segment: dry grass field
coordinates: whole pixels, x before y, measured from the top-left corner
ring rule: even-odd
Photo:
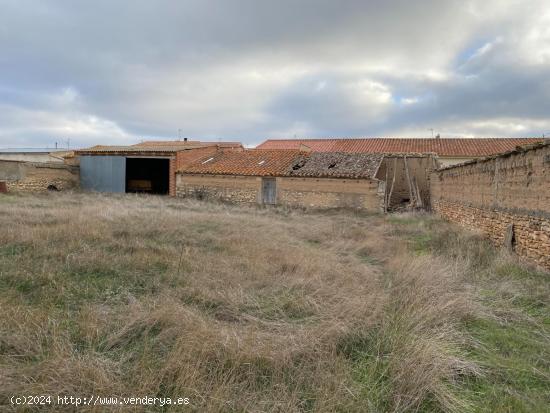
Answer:
[[[156,407],[80,406],[79,411],[319,412],[544,412],[550,404],[549,277],[496,250],[480,238],[427,215],[397,215],[388,217],[343,211],[320,212],[239,207],[159,197],[72,194],[0,195],[0,410],[24,410],[9,405],[12,395],[35,395],[189,397],[189,407]],[[48,411],[75,411],[74,406],[42,406]]]

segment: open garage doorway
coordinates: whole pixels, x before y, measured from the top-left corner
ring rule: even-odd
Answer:
[[[141,193],[160,194],[167,195],[169,192],[169,159],[155,158],[126,158],[126,193]]]

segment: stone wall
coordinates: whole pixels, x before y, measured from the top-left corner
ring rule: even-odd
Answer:
[[[257,177],[221,175],[206,175],[184,174],[177,174],[176,185],[176,195],[180,197],[191,197],[201,199],[215,199],[233,203],[258,203],[261,189],[261,178]]]
[[[8,192],[27,191],[45,191],[49,189],[60,190],[79,188],[79,168],[75,166],[67,165],[56,163],[37,163],[10,161],[0,161],[0,181],[6,181]]]
[[[550,144],[539,144],[524,150],[518,150],[499,156],[447,168],[434,172],[431,177],[431,194],[433,210],[449,220],[467,227],[480,230],[498,245],[504,245],[509,228],[513,228],[513,237],[511,246],[518,254],[531,260],[550,270]]]
[[[277,177],[276,184],[277,204],[298,207],[325,208],[339,208],[337,207],[364,209],[376,211],[381,210],[383,193],[380,195],[379,182],[375,180],[358,179],[307,178],[287,177]],[[262,177],[256,177],[221,175],[207,175],[185,174],[180,173],[177,177],[176,194],[181,197],[192,197],[202,199],[218,199],[226,202],[255,204],[261,202]]]

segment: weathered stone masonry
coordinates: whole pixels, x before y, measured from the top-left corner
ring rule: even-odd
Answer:
[[[259,194],[261,187],[261,177],[237,176],[211,175],[187,175],[177,174],[176,195],[179,197],[189,197],[203,199],[221,200],[226,202],[237,203],[255,203],[259,202]]]
[[[78,188],[79,184],[79,170],[78,166],[68,165],[56,163],[37,163],[13,161],[0,161],[0,181],[6,181],[8,191],[45,191],[49,189],[54,189],[61,190]]]
[[[434,172],[430,179],[433,210],[449,220],[470,228],[480,230],[498,245],[504,245],[508,229],[513,226],[512,248],[519,255],[529,259],[550,270],[550,144],[539,144],[524,150],[518,150],[498,156],[447,168]]]
[[[316,178],[277,177],[277,203],[284,205],[296,207],[331,208],[356,208],[377,211],[381,210],[381,194],[379,194],[379,181],[367,180]],[[205,199],[216,199],[233,203],[247,203],[252,204],[261,203],[261,196],[262,178],[253,176],[237,176],[186,174],[178,174],[176,194],[180,197],[189,197]]]

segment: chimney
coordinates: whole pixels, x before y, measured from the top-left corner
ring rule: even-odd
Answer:
[[[186,136],[184,139],[184,142],[187,142],[188,138]]]
[[[440,134],[437,134],[435,137],[435,139],[440,139]]]

